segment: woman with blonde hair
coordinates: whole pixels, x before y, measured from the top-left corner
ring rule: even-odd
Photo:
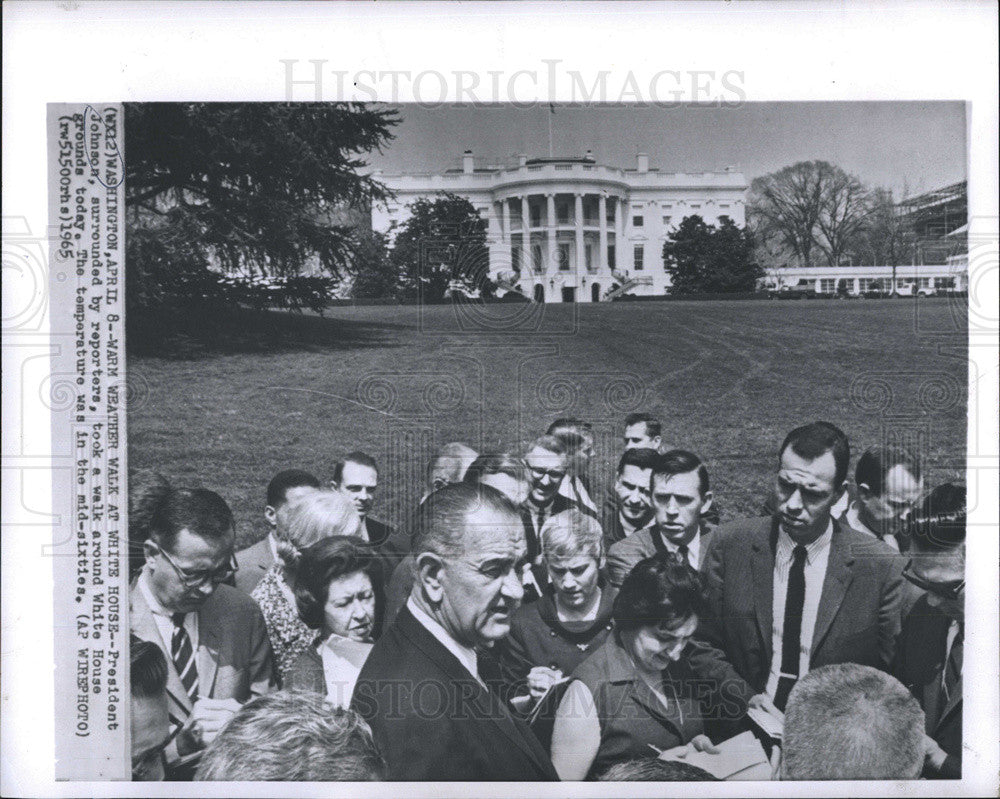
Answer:
[[[294,660],[315,639],[315,633],[300,619],[294,592],[294,587],[302,552],[320,540],[333,536],[358,536],[361,526],[361,520],[350,501],[338,491],[315,489],[295,499],[287,510],[287,522],[283,536],[278,539],[276,548],[278,559],[251,594],[262,610],[275,659],[279,677],[283,681]]]

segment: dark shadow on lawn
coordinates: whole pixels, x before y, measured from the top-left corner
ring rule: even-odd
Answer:
[[[175,360],[195,360],[212,356],[248,353],[281,353],[397,347],[409,326],[387,322],[362,322],[287,311],[229,309],[161,310],[128,315],[127,340],[127,356],[157,357]]]

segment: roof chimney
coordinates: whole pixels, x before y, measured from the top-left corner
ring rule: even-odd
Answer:
[[[593,161],[593,153],[591,149],[587,149],[585,154],[585,158],[588,160]]]
[[[524,154],[518,154],[517,158],[519,167],[523,167],[526,166],[527,160],[527,156]]]
[[[472,151],[468,149],[464,151],[462,161],[463,169],[463,173],[473,173],[474,169],[474,160]]]
[[[642,173],[647,173],[649,169],[649,156],[645,153],[637,153],[637,172]]]

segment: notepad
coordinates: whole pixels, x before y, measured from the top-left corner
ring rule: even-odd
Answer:
[[[783,715],[779,718],[759,708],[750,708],[747,713],[748,718],[766,735],[772,739],[781,742],[783,735],[783,728],[784,720]]]
[[[665,751],[659,758],[665,760],[681,760],[703,769],[720,780],[769,780],[771,776],[771,766],[761,744],[751,732],[745,732],[717,745],[719,751],[714,754],[703,752],[690,752],[684,759],[669,755]]]

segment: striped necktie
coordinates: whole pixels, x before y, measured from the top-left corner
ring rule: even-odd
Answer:
[[[176,613],[171,616],[174,626],[171,642],[171,656],[177,672],[188,696],[193,706],[198,698],[198,676],[191,639],[184,625],[185,613]]]

